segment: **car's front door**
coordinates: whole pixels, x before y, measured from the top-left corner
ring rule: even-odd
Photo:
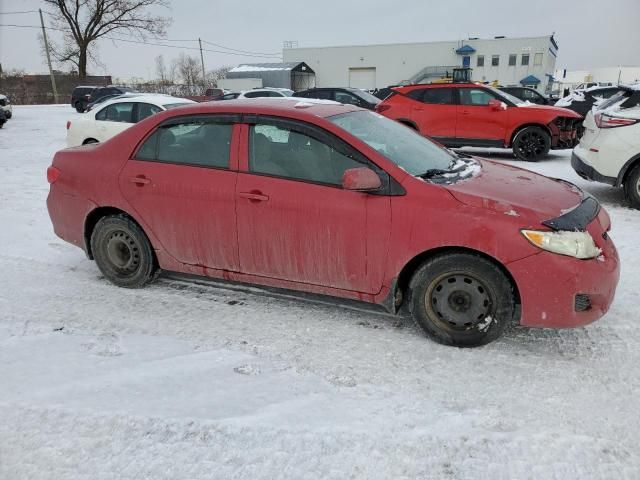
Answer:
[[[383,266],[387,253],[391,223],[390,197],[341,189],[341,179],[346,169],[372,165],[360,154],[335,137],[310,125],[259,117],[245,128],[243,153],[236,190],[236,206],[238,218],[238,237],[241,271],[247,274],[359,292],[378,293],[382,287]]]
[[[237,271],[239,266],[237,246],[235,202],[235,185],[237,177],[237,136],[234,132],[234,116],[208,115],[206,116],[179,117],[162,125],[146,139],[120,173],[119,183],[123,195],[145,223],[149,226],[164,248],[173,258],[185,264],[203,266],[215,269]]]
[[[495,109],[488,103],[492,100],[502,100],[489,90],[480,87],[476,88],[458,88],[459,98],[459,103],[457,110],[456,136],[459,142],[470,140],[470,145],[478,143],[484,145],[493,143],[497,146],[502,146],[504,140],[508,118],[508,106],[503,102],[503,108]]]
[[[453,88],[432,87],[413,91],[408,94],[415,100],[413,107],[412,118],[419,128],[420,133],[433,138],[445,144],[455,137],[457,117],[457,110]]]

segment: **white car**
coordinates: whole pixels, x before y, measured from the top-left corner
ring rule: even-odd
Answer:
[[[294,94],[293,90],[282,88],[262,88],[260,89],[255,89],[241,92],[237,99],[253,98],[276,97],[290,97]]]
[[[90,112],[80,115],[67,122],[67,146],[72,147],[92,143],[102,142],[107,140],[147,117],[164,110],[189,104],[196,103],[191,100],[164,95],[142,94],[136,96],[127,96],[114,99],[100,104]]]
[[[624,188],[626,196],[632,207],[640,209],[640,84],[628,87],[621,86],[621,91],[604,102],[586,115],[584,122],[585,132],[578,146],[574,148],[572,156],[572,167],[583,178]]]
[[[9,100],[5,95],[1,94],[0,95],[0,109],[4,110],[5,117],[8,121],[12,116],[12,108],[11,104]]]

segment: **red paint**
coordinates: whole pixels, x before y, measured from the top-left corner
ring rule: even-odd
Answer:
[[[552,106],[533,105],[521,107],[503,105],[499,107],[500,102],[493,100],[487,105],[438,104],[424,103],[408,96],[411,92],[435,89],[457,89],[464,88],[483,89],[483,85],[471,84],[429,84],[427,85],[413,85],[393,88],[397,93],[388,97],[375,109],[380,113],[392,119],[406,122],[416,126],[423,135],[440,139],[456,140],[463,143],[465,139],[469,139],[501,142],[502,146],[509,147],[517,130],[526,125],[537,125],[548,129],[552,136],[552,147],[558,146],[559,142],[575,139],[575,130],[561,131],[553,124],[558,117],[577,119],[582,118],[578,114],[570,110]]]
[[[300,110],[293,101],[274,102],[258,100],[215,102],[173,109],[148,118],[106,142],[57,152],[51,168],[61,173],[51,187],[47,203],[56,235],[87,250],[84,238],[87,218],[99,206],[121,209],[139,223],[151,241],[162,269],[380,303],[384,302],[401,271],[414,257],[436,249],[455,247],[477,251],[499,262],[513,276],[522,302],[522,325],[552,327],[578,326],[593,321],[608,310],[619,276],[618,256],[611,240],[602,237],[611,225],[605,210],[587,228],[603,252],[603,260],[580,260],[540,251],[519,234],[521,228],[546,229],[540,223],[580,203],[580,193],[566,184],[527,171],[481,160],[482,172],[475,178],[447,186],[433,184],[411,176],[373,149],[324,118],[358,108],[344,105],[315,105]],[[248,173],[248,125],[235,123],[231,140],[230,170],[132,160],[139,144],[164,120],[180,116],[217,113],[260,114],[294,119],[316,125],[347,142],[399,183],[406,193],[398,196],[375,195],[342,188]],[[577,292],[592,295],[593,309],[576,314],[573,301]],[[364,171],[356,175],[361,182]]]

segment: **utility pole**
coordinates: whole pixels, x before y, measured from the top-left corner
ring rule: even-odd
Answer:
[[[42,11],[43,10],[39,9],[39,13],[41,22],[43,36],[46,53],[47,60],[51,81],[54,99],[54,103],[57,103],[58,97],[56,84],[54,75],[51,63],[50,55],[46,31],[44,24]]]
[[[200,51],[202,70],[203,82],[203,86],[204,92],[203,90],[203,95],[206,94],[206,86],[205,69],[203,55],[202,47],[202,43],[200,38],[198,38]]]

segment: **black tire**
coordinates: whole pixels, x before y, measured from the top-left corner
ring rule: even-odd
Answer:
[[[80,101],[79,101],[75,103],[75,108],[78,113],[82,113],[84,112],[86,108],[86,104],[84,102]]]
[[[98,267],[105,277],[117,286],[128,288],[140,288],[154,279],[158,270],[154,252],[146,235],[138,225],[124,214],[102,217],[96,225],[92,233],[90,242],[93,255]]]
[[[6,113],[5,111],[5,116],[7,120],[11,119],[12,117],[12,112],[8,111]]]
[[[631,207],[636,209],[640,209],[640,163],[637,163],[632,169],[629,173],[624,181],[624,187],[625,195]]]
[[[0,129],[3,128],[5,121],[0,121]]]
[[[515,299],[512,285],[504,273],[490,261],[477,255],[464,253],[442,254],[427,260],[414,274],[410,286],[411,290],[410,307],[413,319],[432,340],[445,345],[461,347],[475,347],[489,343],[499,338],[505,329],[513,320],[515,309]]]
[[[514,155],[519,159],[525,161],[537,162],[548,154],[551,146],[551,138],[548,132],[540,127],[530,126],[524,128],[516,133],[512,145]]]

